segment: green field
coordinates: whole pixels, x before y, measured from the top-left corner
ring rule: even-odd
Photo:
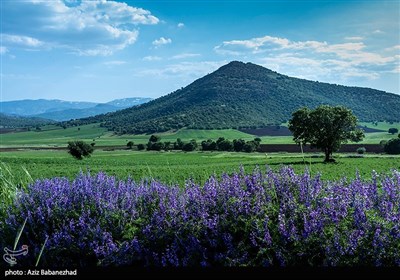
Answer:
[[[297,172],[302,172],[307,168],[311,169],[312,176],[321,171],[322,178],[332,180],[345,176],[354,179],[357,169],[362,176],[370,177],[372,169],[378,172],[386,172],[393,168],[400,169],[400,156],[379,156],[367,155],[363,158],[353,158],[348,154],[342,154],[336,155],[338,162],[334,164],[324,164],[322,155],[308,155],[304,162],[301,154],[291,154],[281,153],[273,154],[251,153],[195,152],[188,153],[180,152],[142,152],[123,150],[109,152],[96,150],[92,157],[80,161],[74,159],[65,151],[27,151],[5,152],[1,153],[1,159],[12,171],[16,179],[25,174],[24,166],[33,179],[46,178],[57,176],[64,176],[72,178],[81,170],[94,172],[103,171],[111,175],[115,175],[121,178],[132,177],[136,180],[153,177],[169,184],[179,183],[183,186],[185,179],[192,178],[199,183],[203,182],[212,174],[220,175],[224,172],[238,171],[241,164],[247,172],[251,172],[257,165],[263,169],[268,165],[272,169],[278,169],[283,165],[292,165]]]
[[[78,127],[72,127],[64,129],[57,126],[49,126],[43,127],[41,131],[35,131],[0,134],[0,147],[66,147],[68,141],[80,139],[89,142],[95,142],[97,146],[124,146],[128,141],[132,141],[136,144],[143,143],[147,143],[150,135],[123,135],[119,136],[101,127],[97,124],[91,124]],[[178,137],[185,141],[195,139],[199,142],[203,140],[210,139],[216,140],[220,137],[224,137],[231,140],[241,138],[245,140],[252,140],[255,136],[232,129],[216,130],[197,130],[183,129],[173,133],[159,133],[163,141],[175,142]],[[385,130],[385,132],[366,133],[366,138],[360,143],[371,144],[377,144],[382,140],[388,140],[396,136],[386,132],[391,127],[397,127],[400,131],[400,123],[391,124],[385,123],[380,123],[376,126],[371,123],[361,123],[361,125],[373,128]],[[292,136],[265,136],[261,138],[263,144],[288,144],[293,143]]]

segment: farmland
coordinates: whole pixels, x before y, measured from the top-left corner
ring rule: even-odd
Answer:
[[[0,134],[0,147],[65,147],[68,141],[79,139],[89,142],[95,142],[97,146],[125,146],[128,141],[132,141],[136,144],[147,143],[150,135],[117,135],[101,127],[97,124],[85,125],[77,127],[71,127],[64,129],[57,126],[51,125],[43,127],[40,131],[34,131]],[[252,140],[256,136],[233,129],[209,130],[200,130],[182,129],[175,132],[167,132],[156,134],[162,137],[162,141],[167,141],[174,142],[178,137],[184,141],[188,141],[192,139],[199,141],[210,139],[216,140],[220,137],[224,137],[231,140],[241,138],[245,140]],[[369,123],[362,123],[359,125],[382,130],[381,132],[366,133],[365,139],[359,143],[372,144],[378,144],[382,140],[388,140],[395,137],[387,132],[388,128],[392,127],[400,129],[400,123],[390,124],[381,122],[376,125]],[[291,136],[261,136],[262,144],[289,144],[294,143]]]
[[[73,178],[82,170],[84,172],[89,171],[94,172],[103,171],[111,175],[115,175],[120,178],[132,177],[136,180],[152,177],[168,184],[178,183],[182,185],[186,179],[192,178],[199,183],[203,183],[210,175],[215,174],[219,175],[223,172],[231,173],[238,170],[241,165],[245,168],[246,173],[252,171],[257,164],[262,170],[267,166],[275,170],[284,165],[291,165],[296,172],[303,172],[306,168],[311,169],[312,174],[321,173],[323,179],[332,180],[344,176],[354,179],[357,169],[362,176],[370,176],[372,171],[387,172],[394,168],[400,169],[400,160],[398,156],[374,155],[367,155],[362,158],[352,157],[354,154],[337,154],[337,164],[324,164],[322,155],[314,154],[306,154],[304,161],[301,154],[293,154],[279,153],[269,154],[255,153],[195,152],[186,153],[180,152],[155,152],[122,150],[108,151],[96,150],[92,157],[79,161],[74,159],[65,151],[19,151],[2,153],[2,162],[6,163],[13,171],[16,177],[23,176],[25,172],[20,166],[24,166],[31,176],[35,179],[52,177],[57,176]]]

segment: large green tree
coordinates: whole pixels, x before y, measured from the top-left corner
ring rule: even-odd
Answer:
[[[68,147],[67,145],[68,153],[69,153],[75,158],[79,160],[81,160],[85,157],[90,157],[94,150],[93,146],[84,142],[84,141],[79,140],[77,141],[72,141],[68,142]]]
[[[321,149],[325,154],[325,162],[333,162],[332,153],[338,150],[342,143],[346,143],[350,140],[356,142],[361,141],[364,137],[363,131],[357,128],[357,119],[350,109],[340,106],[333,107],[328,105],[322,105],[313,110],[305,107],[293,112],[292,117],[289,122],[289,129],[293,132],[294,141],[305,145],[308,144],[312,147]]]

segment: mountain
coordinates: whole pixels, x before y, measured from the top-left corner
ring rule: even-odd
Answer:
[[[246,128],[262,127],[272,124],[279,124],[288,120],[292,112],[303,106],[314,107],[321,104],[342,105],[351,108],[360,121],[400,121],[400,95],[368,88],[351,87],[312,81],[286,76],[254,64],[234,61],[195,81],[186,87],[144,104],[115,112],[79,120],[74,123],[84,123],[101,122],[103,126],[120,133],[148,133],[165,131],[184,127],[198,129]]]
[[[1,112],[8,115],[30,116],[58,121],[63,121],[88,117],[115,111],[134,106],[147,102],[153,98],[149,98],[135,97],[133,98],[118,99],[105,103],[81,102],[76,102],[57,100],[47,100],[43,99],[35,100],[26,100],[2,102],[0,103],[2,107]]]
[[[87,102],[80,102],[57,100],[52,100],[40,99],[36,100],[26,99],[25,100],[9,101],[1,102],[1,109],[0,113],[10,115],[29,116],[68,109],[84,109],[92,107],[97,105],[97,103]]]
[[[39,126],[51,123],[55,122],[54,121],[46,119],[29,117],[25,117],[17,116],[7,115],[0,113],[0,128],[21,128],[26,127]]]

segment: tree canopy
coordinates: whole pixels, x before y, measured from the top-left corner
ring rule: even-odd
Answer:
[[[313,110],[304,107],[294,112],[289,122],[289,128],[292,132],[294,141],[305,145],[308,144],[312,147],[320,149],[325,153],[325,162],[333,162],[332,153],[338,150],[342,143],[346,143],[350,140],[356,142],[363,140],[364,135],[363,131],[357,128],[357,119],[350,109],[340,106],[322,105]]]
[[[82,161],[83,157],[90,157],[94,150],[93,146],[84,142],[84,141],[79,140],[77,141],[72,141],[68,142],[68,152],[75,158]]]

